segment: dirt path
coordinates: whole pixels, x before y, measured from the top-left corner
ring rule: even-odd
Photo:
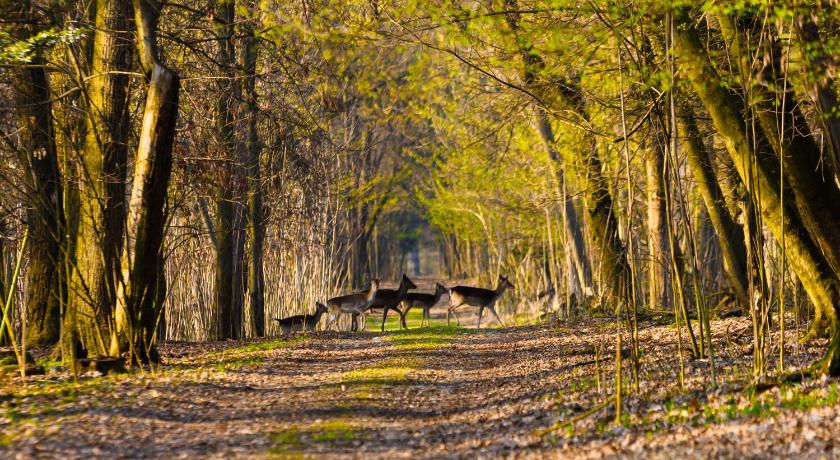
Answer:
[[[610,341],[606,325],[596,323],[576,331],[533,326],[478,331],[443,327],[395,333],[319,333],[283,344],[273,341],[207,345],[170,343],[162,351],[172,367],[158,376],[101,377],[85,380],[77,390],[53,381],[10,395],[0,396],[7,423],[1,424],[0,457],[42,458],[135,457],[172,458],[325,458],[560,457],[578,458],[643,455],[647,457],[726,456],[737,458],[763,453],[790,454],[788,438],[807,434],[808,440],[797,447],[799,454],[837,456],[832,440],[840,433],[832,404],[774,418],[741,419],[709,427],[700,426],[672,427],[648,434],[655,422],[644,421],[634,428],[602,427],[612,416],[609,409],[593,416],[577,429],[585,434],[562,430],[555,436],[540,437],[536,433],[593,406],[607,397],[608,369],[612,363],[594,362],[594,347]],[[667,327],[655,327],[642,332],[649,341],[649,381],[656,382],[657,372],[673,372]],[[631,411],[644,414],[660,408],[669,384],[643,384],[640,398],[629,400]],[[688,368],[688,387],[702,384],[702,362]],[[722,368],[741,362],[722,351],[718,359]],[[741,433],[733,443],[729,433]]]

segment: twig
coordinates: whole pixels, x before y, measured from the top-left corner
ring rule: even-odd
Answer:
[[[536,433],[541,437],[561,429],[583,419],[592,415],[605,408],[614,402],[614,398],[607,398],[599,404],[584,412],[570,419],[558,423],[551,427]]]

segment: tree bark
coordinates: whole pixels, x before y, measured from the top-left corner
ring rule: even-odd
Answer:
[[[19,159],[22,167],[27,195],[27,222],[29,229],[29,243],[27,248],[29,261],[26,272],[27,299],[26,312],[26,342],[28,347],[48,346],[56,343],[59,338],[61,306],[66,289],[60,287],[64,253],[64,226],[62,196],[62,181],[58,163],[53,123],[50,85],[45,67],[45,60],[40,51],[29,64],[21,67],[17,77],[16,87],[20,127],[19,135],[22,141]],[[7,12],[19,17],[27,24],[18,35],[22,40],[36,34],[33,7],[30,1],[20,2],[18,12]]]
[[[77,348],[78,357],[98,357],[107,355],[110,336],[114,331],[112,325],[115,300],[115,279],[119,269],[125,213],[124,203],[128,128],[128,73],[131,63],[130,1],[124,0],[97,0],[95,7],[95,28],[92,47],[92,63],[87,90],[87,116],[84,154],[79,165],[79,225],[75,249],[74,265],[71,277],[65,328],[68,344]]]
[[[649,149],[645,159],[645,163],[647,203],[647,233],[649,257],[649,309],[668,309],[671,305],[671,299],[669,295],[670,277],[670,249],[665,198],[665,161],[666,150],[663,144],[665,137],[665,131],[658,118],[654,115],[650,117],[651,126],[656,130],[656,135],[651,136],[651,142],[655,144]]]
[[[265,234],[264,223],[263,198],[260,159],[261,147],[257,132],[257,117],[259,113],[256,88],[256,69],[259,44],[252,25],[249,21],[246,27],[246,38],[243,49],[245,74],[243,81],[244,91],[247,107],[247,135],[246,146],[247,160],[246,169],[248,192],[248,238],[250,242],[249,251],[248,284],[251,324],[251,336],[256,337],[265,336],[264,277],[263,259]]]

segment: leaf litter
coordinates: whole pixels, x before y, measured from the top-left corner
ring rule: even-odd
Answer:
[[[624,362],[625,402],[622,419],[616,424],[613,404],[608,403],[614,394],[615,329],[612,321],[593,319],[581,323],[474,330],[440,327],[381,333],[319,332],[293,338],[197,343],[168,342],[160,346],[165,365],[155,372],[82,376],[77,384],[66,375],[54,372],[22,382],[7,378],[0,389],[0,458],[113,458],[117,457],[216,458],[538,458],[547,456],[558,458],[748,458],[771,457],[830,458],[839,456],[838,381],[826,377],[754,391],[748,319],[730,318],[713,322],[717,386],[712,385],[708,360],[686,360],[685,386],[680,388],[675,328],[650,322],[640,327],[641,369],[638,392],[633,386],[627,358]],[[825,342],[799,345],[793,325],[786,340],[787,370],[805,367],[822,352]]]

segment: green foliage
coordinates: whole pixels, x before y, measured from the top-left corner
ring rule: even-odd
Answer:
[[[810,390],[797,386],[793,386],[777,388],[759,395],[752,394],[744,398],[740,398],[736,395],[727,395],[720,401],[707,402],[703,404],[694,399],[678,404],[671,400],[664,401],[663,408],[666,423],[670,425],[680,425],[684,424],[699,425],[717,424],[732,420],[748,417],[760,418],[777,416],[783,411],[790,410],[805,411],[819,407],[832,406],[838,402],[838,385],[834,383],[826,387]]]
[[[32,36],[22,40],[14,37],[6,30],[0,29],[0,64],[10,65],[17,64],[27,64],[32,63],[36,56],[45,49],[60,44],[72,44],[82,39],[91,30],[87,28],[81,28],[70,26],[66,29],[52,28],[41,31]]]

